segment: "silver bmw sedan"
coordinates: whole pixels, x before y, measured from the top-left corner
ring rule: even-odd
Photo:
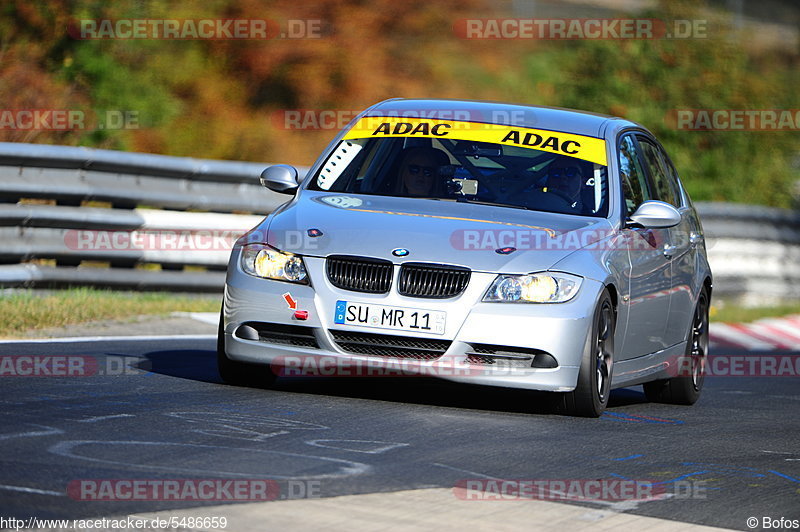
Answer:
[[[607,405],[611,389],[642,384],[649,400],[692,405],[701,394],[708,341],[708,312],[713,285],[700,220],[664,148],[646,128],[627,120],[572,110],[469,101],[392,99],[364,110],[333,140],[303,178],[291,165],[274,165],[263,171],[261,184],[289,200],[238,241],[229,262],[219,329],[218,363],[221,376],[227,383],[264,386],[289,375],[366,376],[423,375],[474,384],[547,391],[561,410],[577,415],[598,417]]]

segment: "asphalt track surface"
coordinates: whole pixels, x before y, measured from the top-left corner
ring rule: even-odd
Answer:
[[[276,479],[285,498],[289,480],[314,480],[318,497],[437,487],[450,488],[465,479],[651,479],[669,496],[654,501],[607,501],[570,503],[672,520],[747,530],[747,517],[800,519],[800,377],[709,377],[701,400],[693,408],[648,403],[639,387],[614,391],[608,411],[601,419],[570,418],[549,411],[535,393],[456,384],[418,378],[284,378],[272,389],[240,388],[222,385],[217,373],[213,338],[189,338],[0,344],[0,355],[78,355],[94,362],[101,371],[86,377],[2,377],[0,439],[0,515],[6,517],[75,518],[132,514],[216,504],[221,502],[153,501],[85,501],[67,494],[69,483],[84,479]],[[716,357],[732,353],[716,349]]]

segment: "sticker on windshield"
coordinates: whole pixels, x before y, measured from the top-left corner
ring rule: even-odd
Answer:
[[[344,135],[343,139],[410,137],[444,138],[501,144],[544,151],[577,158],[605,166],[607,162],[605,141],[597,138],[567,133],[506,125],[447,120],[398,117],[363,117]]]

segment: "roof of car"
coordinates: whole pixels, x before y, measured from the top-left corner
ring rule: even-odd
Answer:
[[[497,102],[439,99],[391,99],[379,103],[367,110],[365,116],[401,116],[502,124],[522,127],[565,132],[602,138],[602,128],[611,120],[625,121],[616,117],[583,111],[560,108],[512,104]]]

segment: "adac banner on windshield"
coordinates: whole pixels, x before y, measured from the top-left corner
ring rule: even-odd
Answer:
[[[343,139],[353,139],[395,137],[430,138],[461,140],[492,143],[539,150],[577,158],[602,165],[607,165],[605,140],[597,138],[561,132],[498,124],[423,118],[397,117],[370,117],[363,117],[344,135]]]

